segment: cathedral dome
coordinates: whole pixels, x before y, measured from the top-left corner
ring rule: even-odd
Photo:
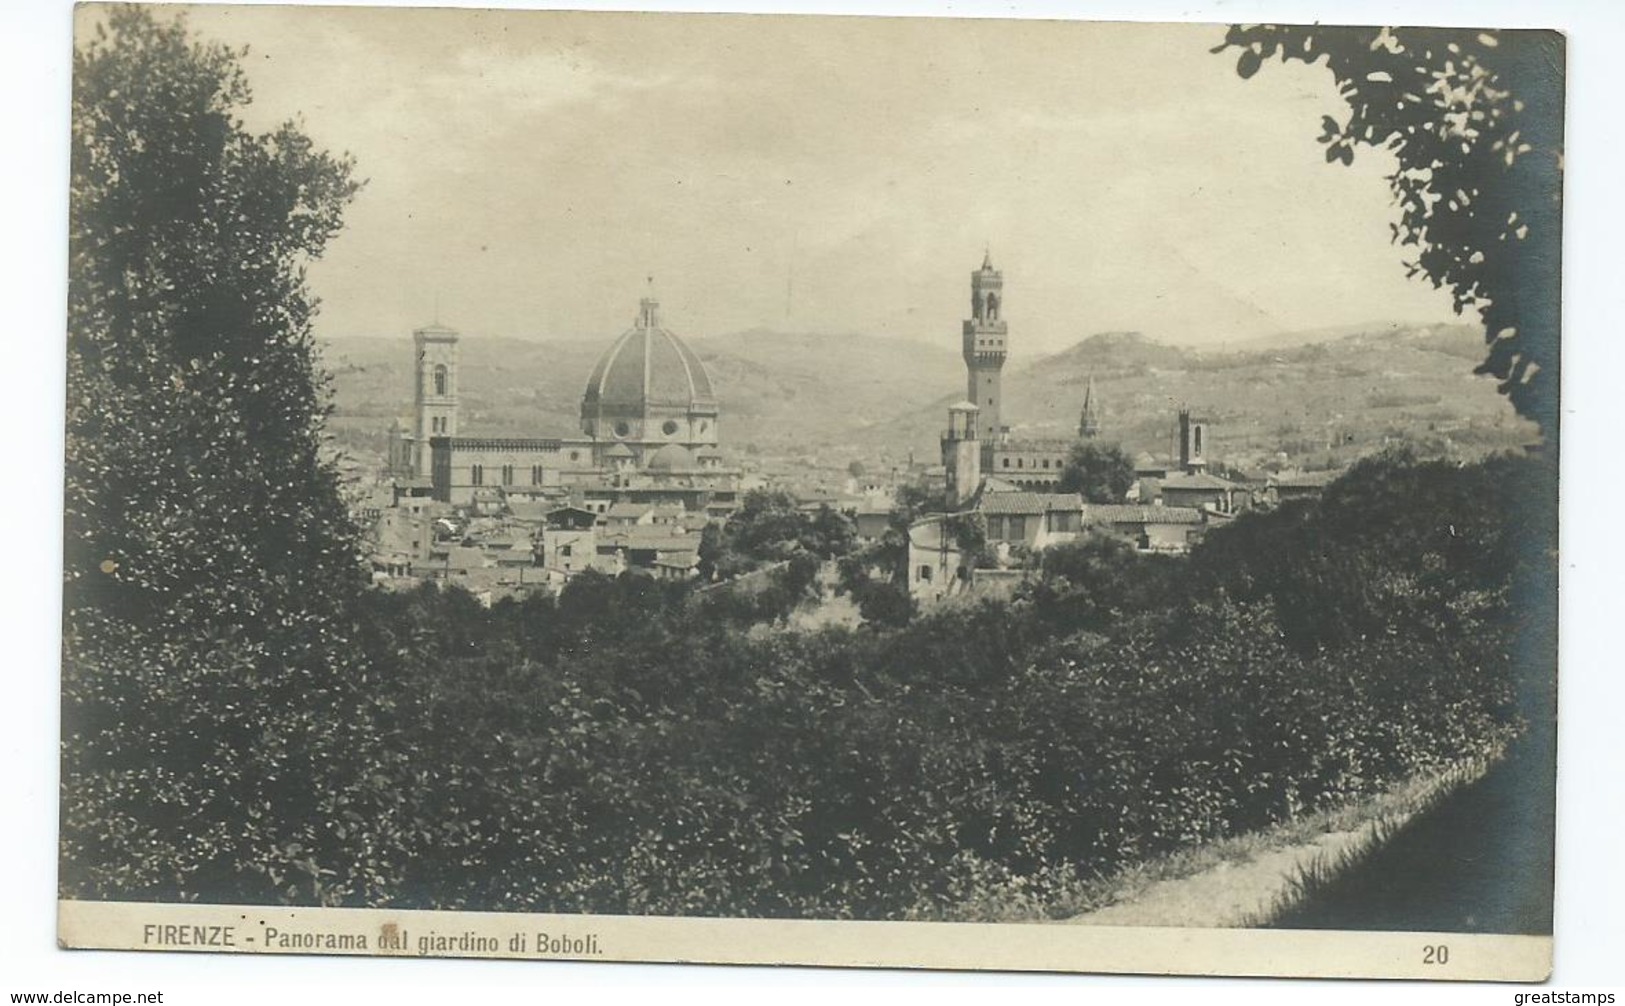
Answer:
[[[694,444],[714,443],[717,406],[709,375],[700,359],[677,335],[659,325],[657,301],[646,299],[641,302],[637,323],[614,341],[602,355],[591,373],[582,402],[582,429],[591,437],[606,439]]]
[[[694,455],[677,443],[669,443],[655,451],[648,461],[647,468],[652,471],[673,472],[682,472],[691,470],[696,467]]]

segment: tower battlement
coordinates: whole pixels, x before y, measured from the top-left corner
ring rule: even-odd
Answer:
[[[981,268],[971,273],[971,316],[964,321],[962,329],[962,353],[967,369],[967,399],[979,409],[983,453],[988,456],[1006,431],[1002,421],[1002,369],[1008,354],[1008,327],[1004,315],[1004,283],[1002,273],[992,266],[990,255],[985,255]]]

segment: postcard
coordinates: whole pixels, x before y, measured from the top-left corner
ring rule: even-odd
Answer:
[[[1557,488],[1564,37],[1537,30],[324,7],[82,4],[75,16],[68,286],[59,938],[67,948],[1539,982],[1551,972],[1557,679]]]

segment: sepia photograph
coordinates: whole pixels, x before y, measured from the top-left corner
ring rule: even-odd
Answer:
[[[68,167],[57,936],[72,949],[1540,982],[1552,974],[1558,747],[1558,501],[1567,37],[1539,28],[91,3],[74,8]]]

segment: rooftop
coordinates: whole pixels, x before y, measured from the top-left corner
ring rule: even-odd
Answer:
[[[1078,494],[1016,492],[984,493],[977,505],[977,509],[984,514],[1039,514],[1056,511],[1077,511],[1083,506],[1082,498]]]
[[[1161,485],[1164,490],[1171,489],[1177,490],[1204,489],[1231,490],[1238,488],[1236,484],[1220,477],[1205,473],[1199,474],[1178,474],[1168,476],[1161,481]]]
[[[1195,508],[1120,504],[1084,504],[1083,517],[1085,523],[1192,524],[1202,522],[1201,512]]]
[[[1335,470],[1276,475],[1270,482],[1277,487],[1298,488],[1321,488],[1336,480],[1343,472]]]
[[[651,512],[655,508],[649,503],[615,502],[609,507],[604,516],[610,519],[640,519]]]

